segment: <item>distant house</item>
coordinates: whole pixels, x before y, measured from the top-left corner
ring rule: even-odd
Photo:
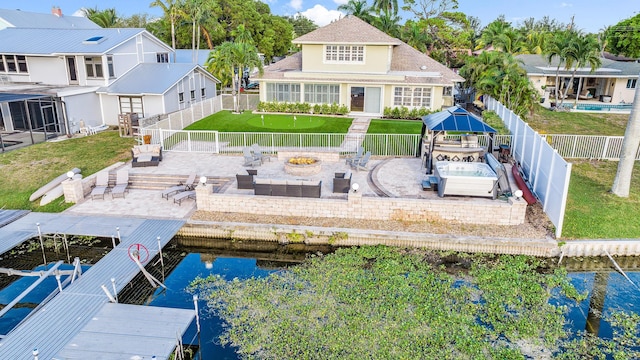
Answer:
[[[84,18],[62,15],[58,8],[54,8],[51,14],[38,14],[15,10],[0,10],[0,96],[0,125],[9,131],[18,130],[35,130],[53,134],[67,134],[79,131],[81,122],[87,126],[118,125],[118,114],[133,112],[143,117],[173,112],[188,107],[193,103],[217,96],[216,85],[219,81],[199,65],[193,63],[185,64],[170,63],[173,49],[144,29],[124,28],[101,28]]]
[[[563,93],[568,87],[568,97],[575,99],[577,95],[579,101],[590,102],[605,102],[615,104],[629,104],[633,102],[635,92],[640,72],[640,63],[628,61],[619,61],[603,58],[601,66],[591,73],[591,67],[578,68],[572,83],[570,83],[574,69],[566,70],[564,64],[560,64],[559,79],[560,92]],[[540,55],[523,54],[515,57],[521,61],[521,66],[525,69],[530,80],[541,95],[549,94],[553,97],[555,93],[555,77],[558,66],[558,60],[548,63],[546,58]],[[581,89],[578,95],[578,88]]]
[[[403,42],[386,34],[356,17],[350,15],[293,40],[294,44],[301,47],[301,51],[266,67],[263,75],[257,78],[260,84],[260,100],[270,102],[304,102],[312,104],[338,104],[347,106],[351,114],[381,115],[386,107],[426,108],[434,111],[453,104],[453,88],[456,83],[465,81],[450,69]]]

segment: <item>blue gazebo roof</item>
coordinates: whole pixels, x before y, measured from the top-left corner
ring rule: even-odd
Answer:
[[[422,118],[423,122],[430,131],[455,131],[462,132],[485,133],[497,133],[497,131],[487,124],[482,121],[479,117],[470,113],[466,110],[458,106],[452,106],[440,112],[428,115]]]

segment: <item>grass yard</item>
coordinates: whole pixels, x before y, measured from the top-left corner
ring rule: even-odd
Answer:
[[[60,212],[73,204],[65,204],[62,197],[43,207],[39,207],[39,199],[34,202],[29,202],[29,198],[32,193],[56,177],[76,167],[81,169],[82,173],[85,177],[98,171],[118,161],[126,161],[130,159],[130,150],[135,142],[133,138],[121,138],[117,131],[104,131],[95,135],[71,139],[59,142],[50,142],[42,143],[0,154],[0,171],[3,175],[0,179],[0,209],[25,209],[46,212]]]
[[[541,133],[552,134],[593,135],[619,136],[623,137],[630,114],[620,114],[603,112],[597,113],[551,111],[541,106],[537,105],[533,115],[527,119],[527,123],[535,130]]]
[[[370,134],[420,134],[422,127],[422,121],[416,120],[383,120],[379,119],[377,120],[371,120],[367,133]]]
[[[629,198],[619,198],[609,192],[611,188],[617,169],[618,163],[605,161],[577,161],[573,164],[564,224],[563,229],[563,238],[640,238],[640,185],[640,163],[635,164]]]
[[[352,118],[315,116],[300,114],[295,115],[296,119],[294,121],[294,115],[288,114],[264,114],[264,122],[261,114],[255,114],[249,111],[244,112],[241,114],[235,114],[225,110],[211,115],[188,126],[184,130],[216,130],[222,132],[275,132],[298,133],[346,133],[352,122]]]

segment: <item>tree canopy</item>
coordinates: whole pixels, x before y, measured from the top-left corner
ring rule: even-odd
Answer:
[[[607,29],[606,33],[607,43],[607,50],[617,55],[622,54],[628,57],[635,58],[640,58],[640,13],[630,18],[623,20]]]

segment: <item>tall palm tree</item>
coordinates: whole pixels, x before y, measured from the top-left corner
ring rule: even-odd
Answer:
[[[368,5],[366,0],[349,0],[347,3],[339,5],[337,9],[357,17],[368,23],[371,23],[372,17],[371,13],[373,9]]]
[[[592,73],[601,66],[602,62],[601,60],[598,39],[590,34],[581,36],[575,41],[575,57],[576,61],[574,70],[573,71],[570,83],[572,83],[578,68],[579,68],[589,65],[591,74]],[[574,108],[577,104],[578,97],[581,92],[583,82],[583,78],[580,78],[578,84],[576,95],[574,102]]]
[[[631,184],[631,180],[633,173],[633,169],[637,152],[640,145],[640,87],[636,87],[632,110],[627,125],[622,146],[620,159],[612,187],[611,192],[620,197],[628,197]],[[638,80],[640,83],[640,76]]]
[[[176,38],[175,27],[176,23],[180,17],[182,17],[183,12],[182,8],[183,4],[182,0],[165,0],[165,2],[162,0],[154,0],[150,5],[150,7],[160,7],[163,11],[165,16],[169,18],[171,26],[171,33],[172,47],[175,51],[176,45]],[[174,54],[174,63],[175,61],[175,52]]]
[[[476,50],[484,49],[492,45],[496,46],[494,43],[507,29],[511,29],[511,24],[507,22],[503,19],[500,18],[488,24],[482,31],[477,43]]]
[[[402,30],[401,38],[409,45],[418,50],[422,52],[427,52],[427,44],[430,40],[423,27],[417,22],[410,20],[408,20],[405,24]]]
[[[388,13],[393,15],[397,15],[398,11],[398,1],[396,0],[374,0],[372,8],[380,13]]]
[[[399,27],[398,22],[400,21],[400,17],[388,11],[383,11],[376,16],[372,18],[372,23],[375,27],[389,35],[393,37],[399,37]]]
[[[559,73],[561,65],[567,60],[567,52],[575,36],[573,31],[566,30],[561,32],[556,32],[548,43],[544,54],[549,64],[552,64],[556,59],[557,63],[555,78],[555,96],[557,101],[561,92],[559,81]]]

